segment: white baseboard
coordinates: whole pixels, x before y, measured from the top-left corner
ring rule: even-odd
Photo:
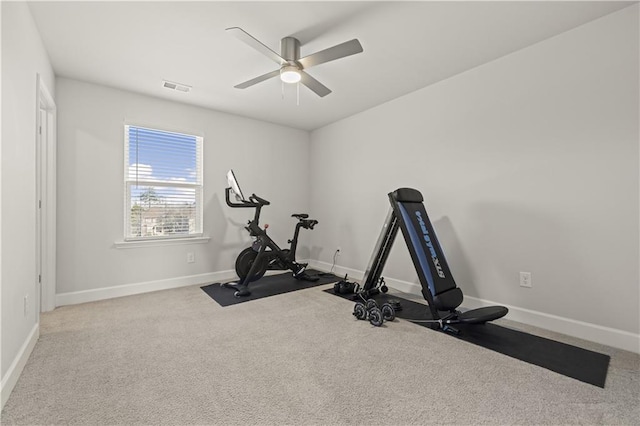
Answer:
[[[465,296],[465,300],[464,304],[465,308],[473,309],[493,305],[502,305],[509,308],[508,319],[525,324],[531,325],[555,332],[613,347],[636,353],[640,353],[640,335],[622,330],[607,327],[546,313],[494,302],[473,297]]]
[[[348,275],[347,280],[360,280],[364,277],[364,272],[349,268],[338,265],[332,265],[328,263],[314,260],[304,260],[304,262],[308,263],[308,269],[315,269],[324,272],[331,272],[337,276],[342,278],[346,275]]]
[[[582,339],[640,354],[640,335],[629,332],[541,312],[472,297],[465,295],[463,304],[464,308],[473,309],[486,306],[499,305],[506,306],[509,310],[507,318],[511,320]],[[407,293],[422,296],[422,287],[418,284],[385,277],[385,281],[389,287]],[[349,279],[362,280],[365,272],[335,265],[332,271],[339,276],[349,275]],[[322,271],[330,271],[332,264],[316,261],[309,261],[309,266]]]
[[[23,344],[4,377],[2,379],[0,383],[0,399],[1,403],[0,410],[3,408],[15,386],[39,338],[39,324],[35,324],[29,335]]]
[[[56,295],[56,306],[62,306],[89,302],[144,293],[181,287],[217,282],[221,282],[230,280],[237,278],[235,271],[229,270],[218,272],[187,276],[161,280],[130,284],[73,292],[61,293]]]
[[[74,292],[60,293],[56,295],[56,307],[91,302],[113,298],[133,295],[156,291],[195,285],[202,285],[217,282],[226,282],[238,279],[235,270],[222,271],[167,279],[122,285]],[[281,273],[283,271],[267,271],[265,275],[270,275]]]

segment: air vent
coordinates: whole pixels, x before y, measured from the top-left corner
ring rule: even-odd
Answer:
[[[168,89],[175,90],[187,93],[191,91],[192,87],[190,86],[179,83],[163,80],[163,87],[167,88]]]

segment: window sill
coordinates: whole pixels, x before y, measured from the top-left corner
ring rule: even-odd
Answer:
[[[186,244],[204,244],[210,242],[210,237],[203,236],[199,237],[171,238],[144,240],[119,241],[113,242],[116,249],[123,249],[145,247],[151,247],[166,246]]]

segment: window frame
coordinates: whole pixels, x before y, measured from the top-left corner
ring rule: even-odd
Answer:
[[[149,243],[160,243],[173,241],[182,243],[190,241],[197,242],[209,239],[204,237],[204,169],[203,165],[204,151],[204,136],[189,132],[171,130],[155,126],[140,125],[126,122],[123,127],[124,162],[123,179],[124,187],[123,242],[116,243],[116,247],[127,245],[145,245]],[[130,159],[129,155],[130,147],[129,128],[135,128],[196,138],[196,160],[195,169],[197,178],[195,183],[153,179],[135,180],[130,178]],[[194,189],[195,195],[195,232],[186,234],[135,236],[131,235],[132,224],[131,211],[133,204],[131,198],[131,188],[137,185],[142,186],[183,189]]]

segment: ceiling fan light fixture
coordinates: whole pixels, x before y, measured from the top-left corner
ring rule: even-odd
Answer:
[[[283,83],[297,83],[301,81],[301,76],[300,71],[297,67],[293,66],[283,66],[280,71],[280,77]]]

